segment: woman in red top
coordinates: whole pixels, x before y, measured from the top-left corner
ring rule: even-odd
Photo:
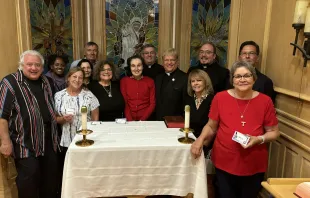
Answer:
[[[191,152],[196,157],[201,155],[203,144],[208,145],[216,134],[216,138],[213,146],[212,155],[212,160],[216,169],[217,189],[218,197],[243,198],[256,198],[261,187],[260,183],[262,182],[268,165],[268,152],[266,143],[276,140],[279,136],[278,123],[275,110],[271,99],[267,96],[252,89],[254,83],[257,78],[254,67],[245,62],[235,62],[231,69],[231,82],[234,88],[229,90],[218,93],[213,99],[209,115],[209,120],[198,139],[191,145]],[[237,131],[249,137],[249,142],[245,145],[241,144],[233,140],[233,136]]]
[[[121,83],[121,91],[125,101],[125,116],[128,121],[136,121],[140,120],[144,121],[148,119],[154,110],[155,108],[155,87],[154,82],[151,78],[142,75],[143,67],[143,61],[141,57],[136,55],[129,58],[127,62],[129,68],[127,77],[122,78]]]

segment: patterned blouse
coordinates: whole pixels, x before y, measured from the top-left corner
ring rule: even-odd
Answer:
[[[69,146],[73,139],[75,135],[77,130],[81,127],[81,113],[80,111],[82,106],[86,106],[88,110],[87,116],[87,120],[90,121],[91,119],[90,113],[92,111],[100,106],[98,99],[93,95],[91,91],[82,89],[80,93],[76,96],[72,96],[68,94],[67,89],[63,89],[65,90],[60,91],[55,94],[55,107],[56,113],[60,116],[62,116],[68,114],[74,114],[72,123],[65,122],[62,126],[62,133],[60,145],[64,147],[69,147]]]

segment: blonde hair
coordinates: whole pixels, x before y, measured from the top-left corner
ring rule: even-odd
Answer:
[[[178,60],[178,55],[177,51],[173,48],[169,48],[163,52],[162,58],[164,61],[165,56],[173,56],[177,59],[175,60]]]
[[[203,94],[210,94],[214,93],[214,92],[211,80],[209,76],[205,71],[198,69],[194,69],[189,73],[188,80],[187,92],[189,96],[193,97],[194,93],[194,89],[193,91],[191,84],[191,79],[193,78],[197,78],[202,79],[205,86],[203,92]]]

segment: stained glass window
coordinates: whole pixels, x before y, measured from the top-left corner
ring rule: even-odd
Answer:
[[[108,59],[112,61],[120,67],[123,68],[127,65],[126,62],[129,57],[135,54],[140,53],[142,45],[146,43],[153,44],[157,49],[158,43],[158,34],[159,12],[158,6],[159,4],[158,0],[106,0],[106,35],[107,47],[106,45]]]
[[[220,65],[226,66],[227,58],[228,35],[230,14],[230,10],[231,0],[193,0],[192,26],[191,37],[191,66],[198,65],[198,53],[199,47],[207,41],[214,43],[217,49],[216,49],[219,60]]]

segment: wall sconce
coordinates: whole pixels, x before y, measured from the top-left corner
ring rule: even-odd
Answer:
[[[305,24],[306,13],[308,4],[309,3],[308,0],[298,0],[296,1],[294,17],[292,26],[296,31],[294,46],[293,55],[295,55],[296,51],[296,47],[295,45],[297,45],[298,37],[299,33],[302,28],[304,28]]]
[[[296,48],[300,50],[302,52],[304,60],[304,67],[308,66],[307,65],[307,60],[310,60],[310,5],[308,0],[297,0],[295,9],[294,18],[292,26],[296,30],[295,41],[294,43],[289,43],[294,46],[293,54],[294,56],[296,52]],[[307,39],[304,43],[304,48],[301,47],[297,44],[299,32],[304,27],[305,27],[304,31],[304,35]]]

